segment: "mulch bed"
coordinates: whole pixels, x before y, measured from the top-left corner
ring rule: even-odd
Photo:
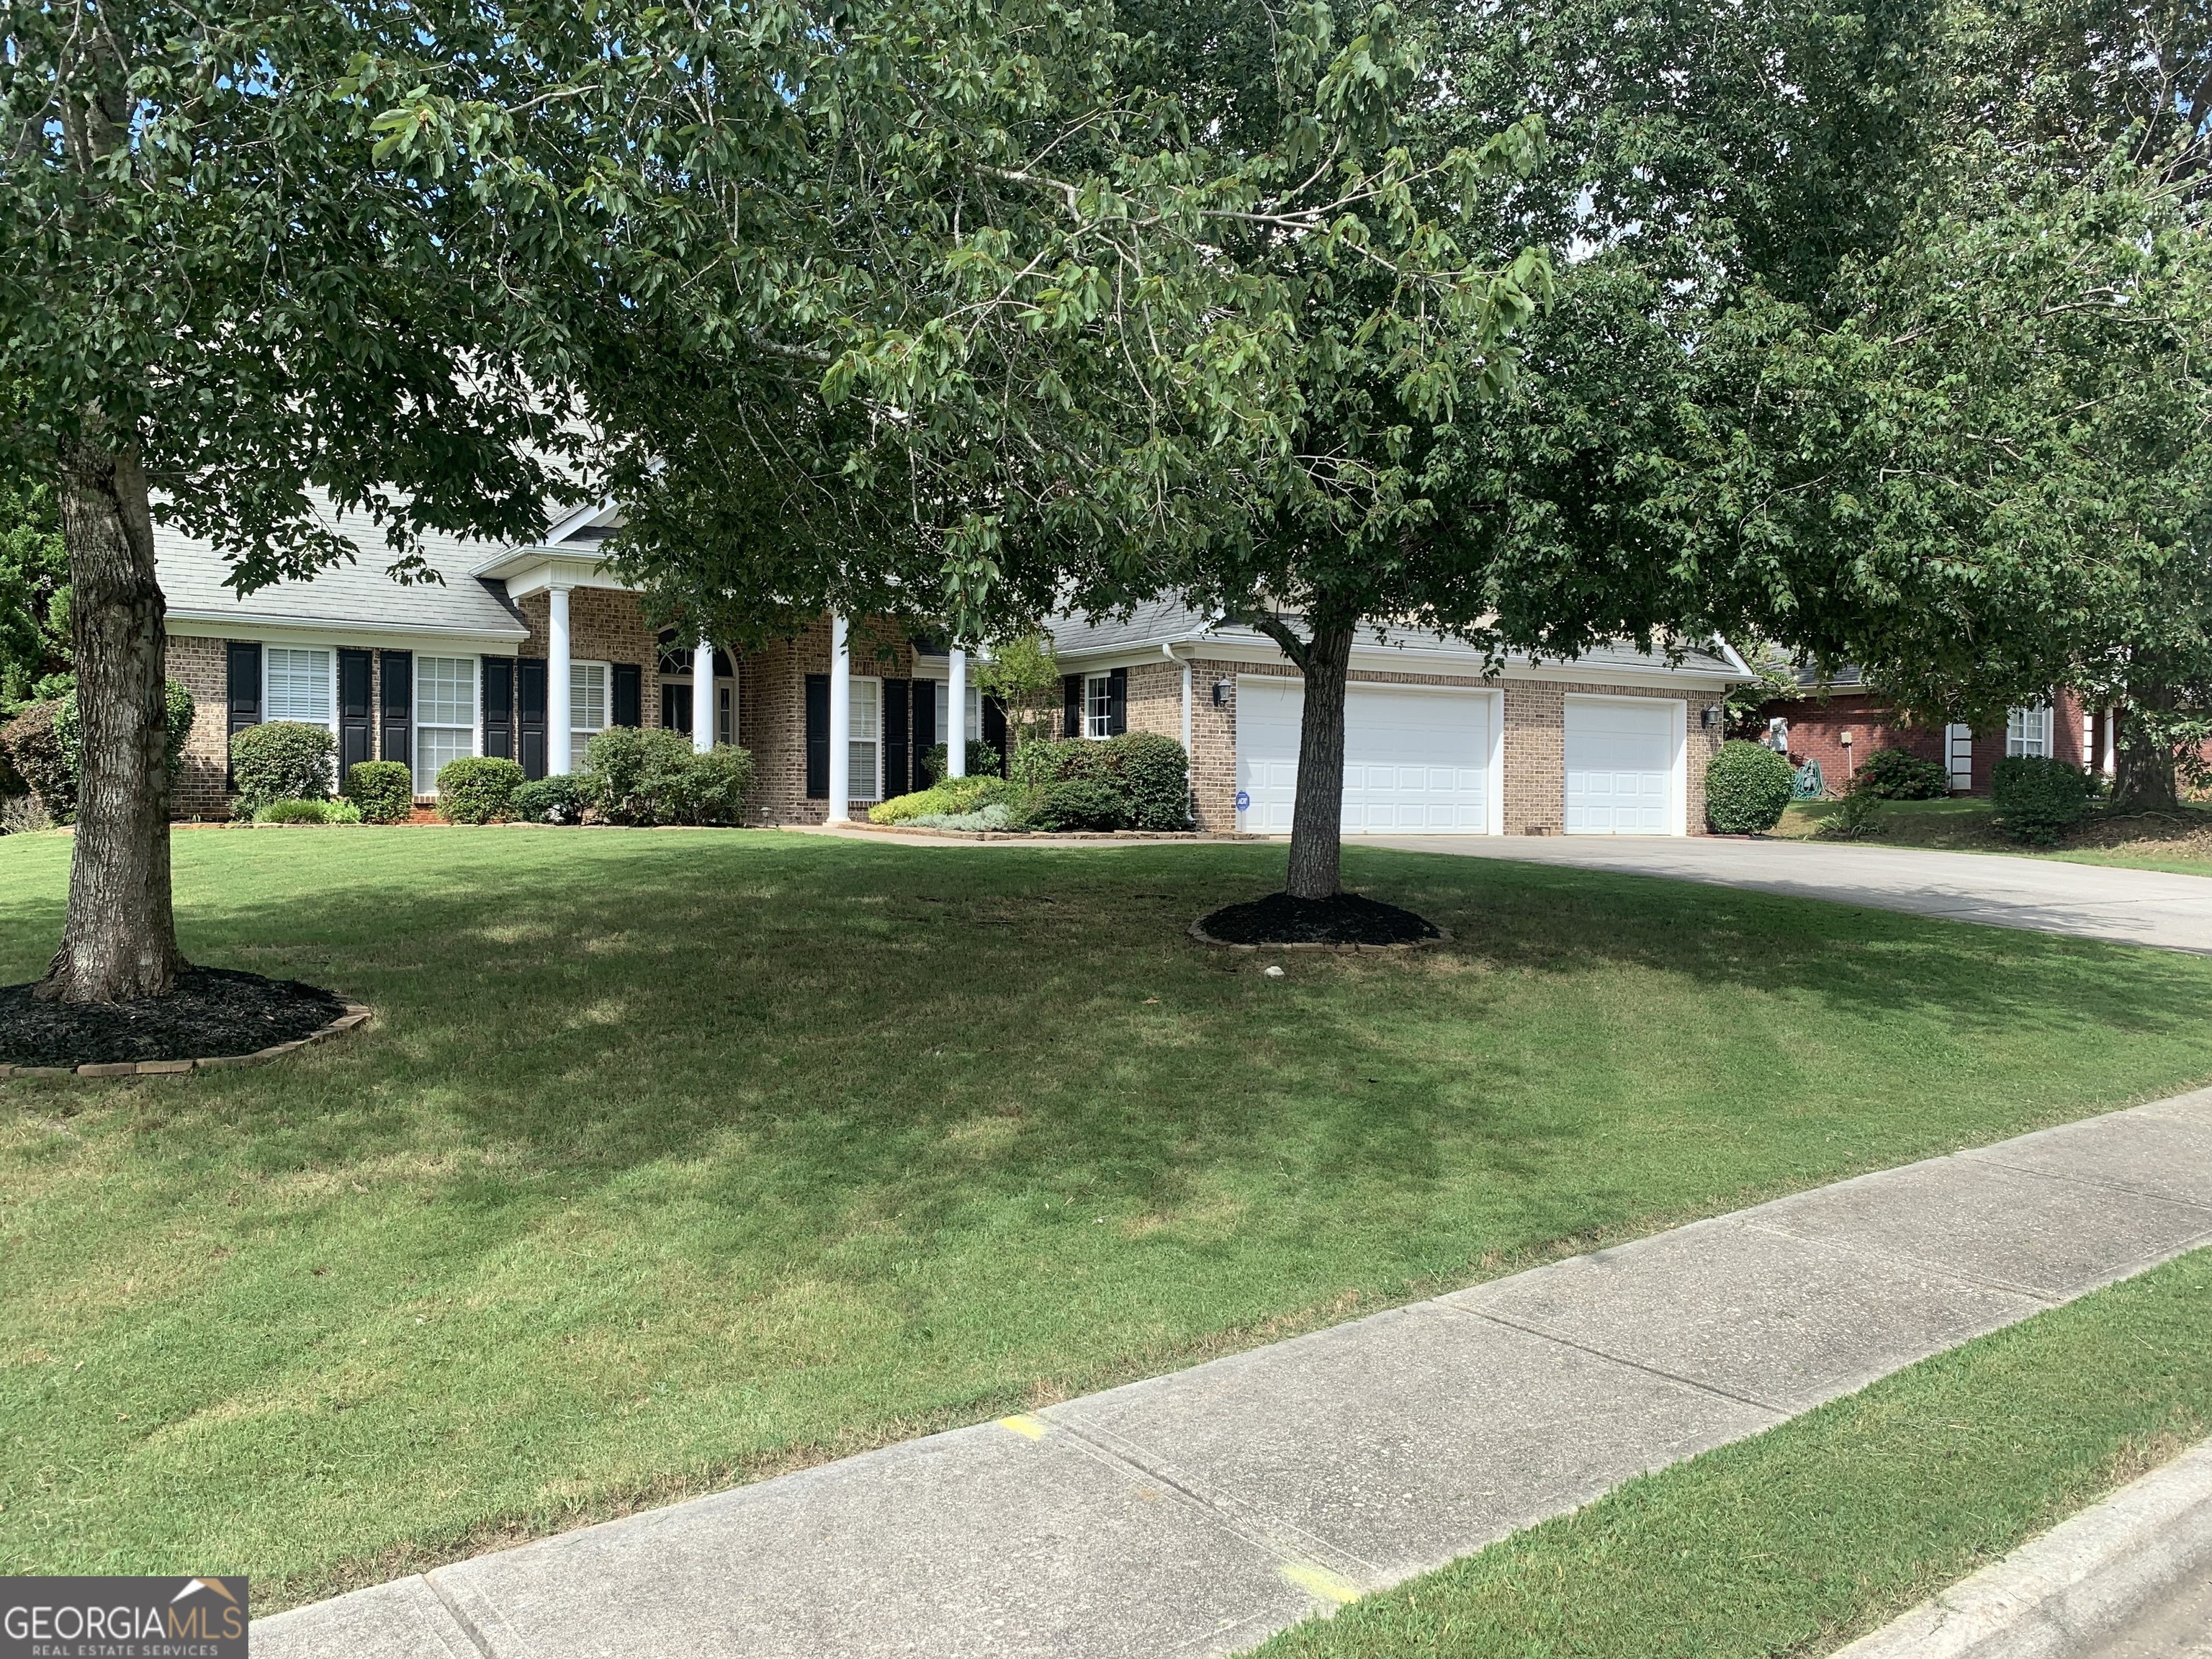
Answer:
[[[1304,900],[1278,892],[1259,900],[1225,907],[1200,919],[1194,931],[1206,942],[1235,945],[1318,946],[1378,948],[1417,946],[1446,937],[1436,926],[1417,915],[1396,906],[1352,894],[1340,894],[1327,900]]]
[[[54,1067],[252,1054],[280,1043],[307,1038],[346,1014],[349,1004],[322,988],[232,970],[187,967],[170,996],[113,1005],[70,1004],[34,999],[31,984],[0,987],[0,1066]]]

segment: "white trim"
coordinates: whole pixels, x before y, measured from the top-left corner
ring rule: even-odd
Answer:
[[[1649,666],[1508,657],[1494,673],[1486,672],[1488,661],[1480,651],[1429,636],[1377,646],[1370,637],[1354,643],[1350,659],[1352,671],[1446,675],[1494,684],[1501,679],[1666,687],[1738,684],[1756,678],[1726,641],[1715,641],[1726,662],[1706,666],[1670,666],[1655,656]],[[1291,665],[1278,646],[1265,639],[1194,635],[1163,641],[1126,642],[1091,651],[1076,648],[1056,653],[1066,672],[1087,674],[1115,667],[1132,667],[1158,662],[1164,648],[1188,650],[1193,656],[1224,663]]]
[[[851,798],[849,767],[850,757],[850,659],[848,621],[843,615],[832,615],[830,684],[827,823],[848,823]]]
[[[318,650],[325,653],[329,666],[326,693],[329,714],[322,724],[336,739],[339,734],[339,709],[336,648],[319,642],[284,642],[272,645],[263,641],[260,654],[261,671],[260,702],[261,723],[269,723],[273,718],[270,714],[270,657],[272,648],[289,652]],[[284,723],[318,724],[313,721],[295,721],[289,715],[283,718]]]
[[[569,726],[572,762],[578,752],[574,739],[582,734],[587,744],[590,738],[609,728],[612,723],[612,661],[605,659],[580,659],[570,657],[570,696]],[[597,728],[586,728],[576,725],[576,711],[574,700],[574,678],[577,668],[599,667],[605,672],[604,699],[608,722]]]
[[[1972,763],[1973,733],[1970,725],[1949,722],[1945,728],[1945,763],[1950,790],[1954,793],[1970,793],[1972,783]]]
[[[502,581],[511,601],[559,588],[586,587],[626,592],[635,591],[609,570],[596,552],[542,546],[503,552],[473,567],[468,574],[472,577],[488,577]]]
[[[465,645],[485,655],[514,657],[527,637],[520,627],[511,635],[494,635],[477,630],[425,629],[416,624],[330,623],[197,618],[184,615],[190,627],[168,626],[166,635],[170,641],[195,638],[243,641],[291,647],[314,646],[380,650],[418,650],[437,654]],[[180,621],[180,612],[170,611],[167,618],[172,625]]]
[[[947,747],[946,775],[950,779],[966,776],[966,700],[968,679],[968,664],[965,648],[955,647],[949,653],[946,699]]]
[[[421,737],[428,724],[422,719],[421,702],[423,683],[423,654],[417,654],[410,664],[410,692],[409,741],[413,751],[407,758],[411,780],[415,779],[418,798],[435,795],[435,773],[427,788],[422,787],[417,776]],[[470,757],[483,756],[482,709],[483,697],[482,664],[480,655],[458,655],[449,653],[428,653],[431,659],[466,662],[470,666]],[[430,728],[443,731],[459,729],[441,720]]]
[[[870,687],[874,715],[875,735],[871,739],[857,739],[852,736],[850,715],[852,699],[849,690],[846,726],[846,750],[848,760],[848,801],[859,800],[873,804],[883,800],[886,738],[884,714],[883,679],[877,676],[854,675],[849,677],[851,688]],[[875,750],[874,771],[865,790],[851,778],[849,769],[850,747],[855,741],[868,741]]]
[[[1672,754],[1669,772],[1669,836],[1688,836],[1686,775],[1687,701],[1671,697],[1620,697],[1583,693],[1566,693],[1562,700],[1565,705],[1596,703],[1672,707]],[[1565,713],[1563,706],[1561,736],[1560,801],[1564,823],[1568,769],[1565,759]],[[1566,831],[1574,834],[1618,834],[1621,832]]]

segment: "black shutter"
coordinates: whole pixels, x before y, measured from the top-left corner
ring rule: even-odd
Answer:
[[[1084,712],[1084,676],[1071,674],[1062,676],[1063,693],[1063,737],[1071,738],[1085,736]]]
[[[261,721],[262,651],[259,643],[234,641],[228,647],[227,686],[228,707],[228,738],[232,740],[243,730]],[[225,789],[235,790],[234,779],[229,775],[227,759]]]
[[[341,648],[337,653],[339,720],[339,777],[342,782],[351,767],[373,758],[373,658],[369,650]]]
[[[1127,729],[1127,713],[1128,672],[1125,667],[1111,670],[1109,677],[1108,734],[1111,736],[1123,734]]]
[[[911,684],[912,757],[911,762],[911,787],[916,791],[929,787],[930,781],[925,763],[925,754],[935,744],[936,682],[916,678]]]
[[[381,699],[380,757],[386,760],[412,765],[412,653],[388,650],[380,653]]]
[[[641,726],[641,665],[617,663],[612,666],[612,724],[617,726],[637,727]]]
[[[1007,721],[1004,704],[994,696],[982,698],[982,739],[995,750],[1000,757],[998,772],[1001,776],[1006,775]]]
[[[514,664],[513,659],[487,656],[480,659],[483,691],[483,753],[489,757],[514,759]]]
[[[543,779],[546,775],[548,761],[548,667],[544,659],[520,658],[516,659],[517,757],[529,780]]]
[[[910,772],[909,681],[886,678],[882,684],[882,717],[884,741],[883,763],[884,794],[886,799],[905,793]]]
[[[827,674],[811,674],[805,676],[805,736],[806,778],[805,798],[827,799],[829,793],[830,753],[830,682]]]

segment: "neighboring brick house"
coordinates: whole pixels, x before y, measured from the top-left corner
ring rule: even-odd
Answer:
[[[296,719],[329,726],[345,765],[375,757],[405,761],[427,798],[439,766],[461,754],[512,757],[533,777],[580,767],[590,736],[611,726],[665,726],[747,747],[757,767],[746,821],[776,825],[860,816],[873,801],[923,786],[922,756],[962,732],[1005,750],[1005,715],[972,685],[966,658],[880,621],[824,617],[794,636],[739,655],[657,633],[599,556],[615,514],[597,508],[556,522],[541,544],[510,549],[430,536],[422,550],[439,581],[395,585],[369,545],[359,563],[239,599],[222,584],[227,566],[205,543],[157,529],[158,572],[169,603],[170,668],[200,703],[173,802],[185,817],[224,813],[229,738],[260,720]],[[1631,650],[1605,650],[1565,666],[1511,659],[1492,678],[1472,648],[1432,638],[1395,637],[1354,647],[1347,723],[1345,826],[1349,832],[1702,834],[1705,767],[1722,738],[1721,701],[1749,672],[1723,646],[1671,664]],[[1066,681],[1059,727],[1096,738],[1146,729],[1178,738],[1191,754],[1196,817],[1204,830],[1286,832],[1296,773],[1300,679],[1272,642],[1249,628],[1214,625],[1180,605],[1149,605],[1125,621],[1065,623],[1054,629]],[[712,731],[695,720],[695,687],[714,685]]]
[[[1978,730],[1960,723],[1938,726],[1904,722],[1890,701],[1870,692],[1856,668],[1846,666],[1825,681],[1809,669],[1798,672],[1800,695],[1770,701],[1759,711],[1798,765],[1817,760],[1828,791],[1839,794],[1870,755],[1880,749],[1901,749],[1945,765],[1954,793],[1987,794],[1996,763],[2009,755],[2043,755],[2110,774],[2114,768],[2116,722],[2112,710],[2091,710],[2073,693],[2063,692],[2047,703],[2009,710],[2005,725]]]

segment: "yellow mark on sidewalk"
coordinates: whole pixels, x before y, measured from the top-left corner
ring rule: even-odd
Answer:
[[[1000,1426],[1024,1437],[1034,1440],[1043,1438],[1049,1426],[1041,1419],[1028,1414],[1017,1414],[998,1419]]]
[[[1350,1604],[1358,1599],[1360,1592],[1352,1583],[1340,1576],[1324,1568],[1304,1565],[1290,1564],[1280,1566],[1279,1571],[1285,1579],[1311,1595],[1340,1606]]]

